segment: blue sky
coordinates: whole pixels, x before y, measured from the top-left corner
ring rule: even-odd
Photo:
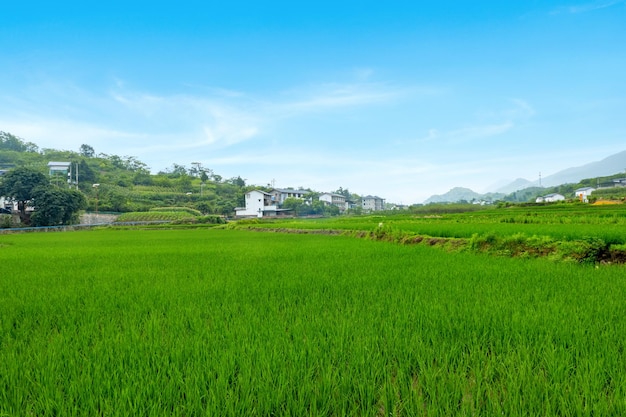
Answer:
[[[128,1],[98,2],[42,1],[0,2],[0,128],[46,148],[78,150],[81,144],[89,144],[99,153],[135,156],[156,172],[178,164],[200,163],[226,178],[240,175],[252,184],[310,188],[328,192],[343,186],[356,194],[376,194],[390,202],[413,204],[458,185],[482,192],[518,177],[534,180],[569,167],[592,162],[626,149],[626,0],[501,1],[237,1]]]

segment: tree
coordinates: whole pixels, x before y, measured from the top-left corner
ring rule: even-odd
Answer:
[[[342,187],[338,187],[340,188],[334,192],[335,194],[342,195],[346,197],[346,199],[350,199],[351,198],[351,194],[349,190],[346,188],[347,189],[343,189]]]
[[[305,206],[305,203],[303,199],[293,197],[288,197],[290,198],[287,198],[283,201],[282,208],[287,209],[292,209],[295,215],[300,215],[302,210],[303,206]]]
[[[230,183],[238,187],[245,187],[245,180],[243,179],[239,176],[238,176],[230,179],[229,182]]]
[[[92,183],[97,182],[97,178],[96,173],[83,158],[78,165],[79,184],[87,184],[90,188]]]
[[[49,179],[42,173],[33,169],[24,167],[19,167],[9,171],[1,178],[2,182],[0,185],[0,194],[13,200],[17,201],[21,219],[25,221],[27,220],[25,211],[28,201],[33,198],[33,191],[39,187],[49,186]]]
[[[20,138],[11,134],[11,133],[0,131],[0,150],[6,150],[20,152],[38,152],[38,147],[33,143],[29,142],[25,142]]]
[[[196,203],[195,208],[205,215],[208,214],[213,213],[215,209],[211,203],[205,201],[201,201],[203,202]]]
[[[185,166],[174,163],[171,170],[167,170],[166,174],[167,174],[169,178],[177,178],[184,175],[187,175],[187,170]]]
[[[34,189],[32,203],[35,211],[31,218],[33,226],[49,226],[66,224],[70,224],[76,222],[79,211],[85,208],[87,204],[85,196],[80,191],[49,186],[41,186]]]
[[[94,148],[89,145],[85,144],[84,144],[80,146],[80,150],[79,151],[82,157],[83,156],[88,158],[92,158],[95,156],[95,152]]]

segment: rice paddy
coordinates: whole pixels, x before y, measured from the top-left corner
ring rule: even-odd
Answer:
[[[513,259],[466,253],[451,253],[421,245],[405,246],[341,236],[259,233],[242,230],[198,229],[190,230],[106,230],[0,236],[0,257],[3,267],[0,290],[0,415],[191,416],[291,415],[296,416],[615,415],[626,414],[626,303],[626,267],[618,265],[600,266],[550,262],[545,259]]]

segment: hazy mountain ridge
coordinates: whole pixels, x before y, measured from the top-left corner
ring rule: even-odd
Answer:
[[[446,193],[441,195],[434,195],[428,198],[424,203],[425,204],[434,203],[451,202],[468,201],[466,202],[477,201],[491,201],[503,198],[506,195],[502,193],[489,193],[481,194],[467,188],[461,187],[455,187]]]
[[[626,167],[626,150],[612,155],[599,161],[592,162],[581,166],[569,168],[558,172],[552,175],[545,177],[542,181],[542,186],[554,186],[567,183],[576,183],[583,179],[590,178],[613,175],[625,171]]]
[[[498,193],[509,194],[516,191],[526,188],[536,186],[538,185],[538,181],[533,182],[523,178],[518,178],[510,183],[495,190]]]
[[[592,162],[581,166],[568,168],[551,175],[542,178],[541,183],[541,187],[552,187],[564,184],[568,184],[577,183],[585,179],[614,175],[626,171],[626,150],[618,153],[611,155],[599,161]],[[439,195],[434,195],[425,200],[424,204],[434,203],[466,201],[488,201],[502,199],[508,195],[528,188],[539,187],[539,180],[535,181],[530,181],[523,178],[519,178],[504,186],[499,187],[495,191],[482,194],[475,192],[469,188],[459,187],[455,187],[446,193]]]

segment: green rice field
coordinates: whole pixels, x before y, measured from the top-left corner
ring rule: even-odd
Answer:
[[[519,233],[529,236],[535,235],[546,236],[563,240],[572,240],[590,237],[598,237],[609,243],[626,243],[626,205],[608,206],[568,205],[524,207],[514,207],[502,209],[490,209],[473,212],[433,214],[401,214],[389,216],[379,215],[347,217],[335,217],[315,220],[301,219],[279,220],[272,222],[264,222],[257,224],[253,219],[248,227],[277,227],[300,229],[370,230],[382,223],[387,227],[404,232],[440,237],[468,238],[475,234],[494,234],[502,236],[508,236]]]
[[[497,257],[466,252],[451,253],[429,245],[401,245],[340,235],[270,233],[210,228],[170,230],[110,230],[0,235],[0,416],[556,416],[611,416],[626,415],[626,267],[622,265],[590,265],[529,258]],[[623,244],[624,230],[620,223],[606,228]],[[539,223],[492,222],[500,227]],[[420,224],[453,223],[444,217]]]

